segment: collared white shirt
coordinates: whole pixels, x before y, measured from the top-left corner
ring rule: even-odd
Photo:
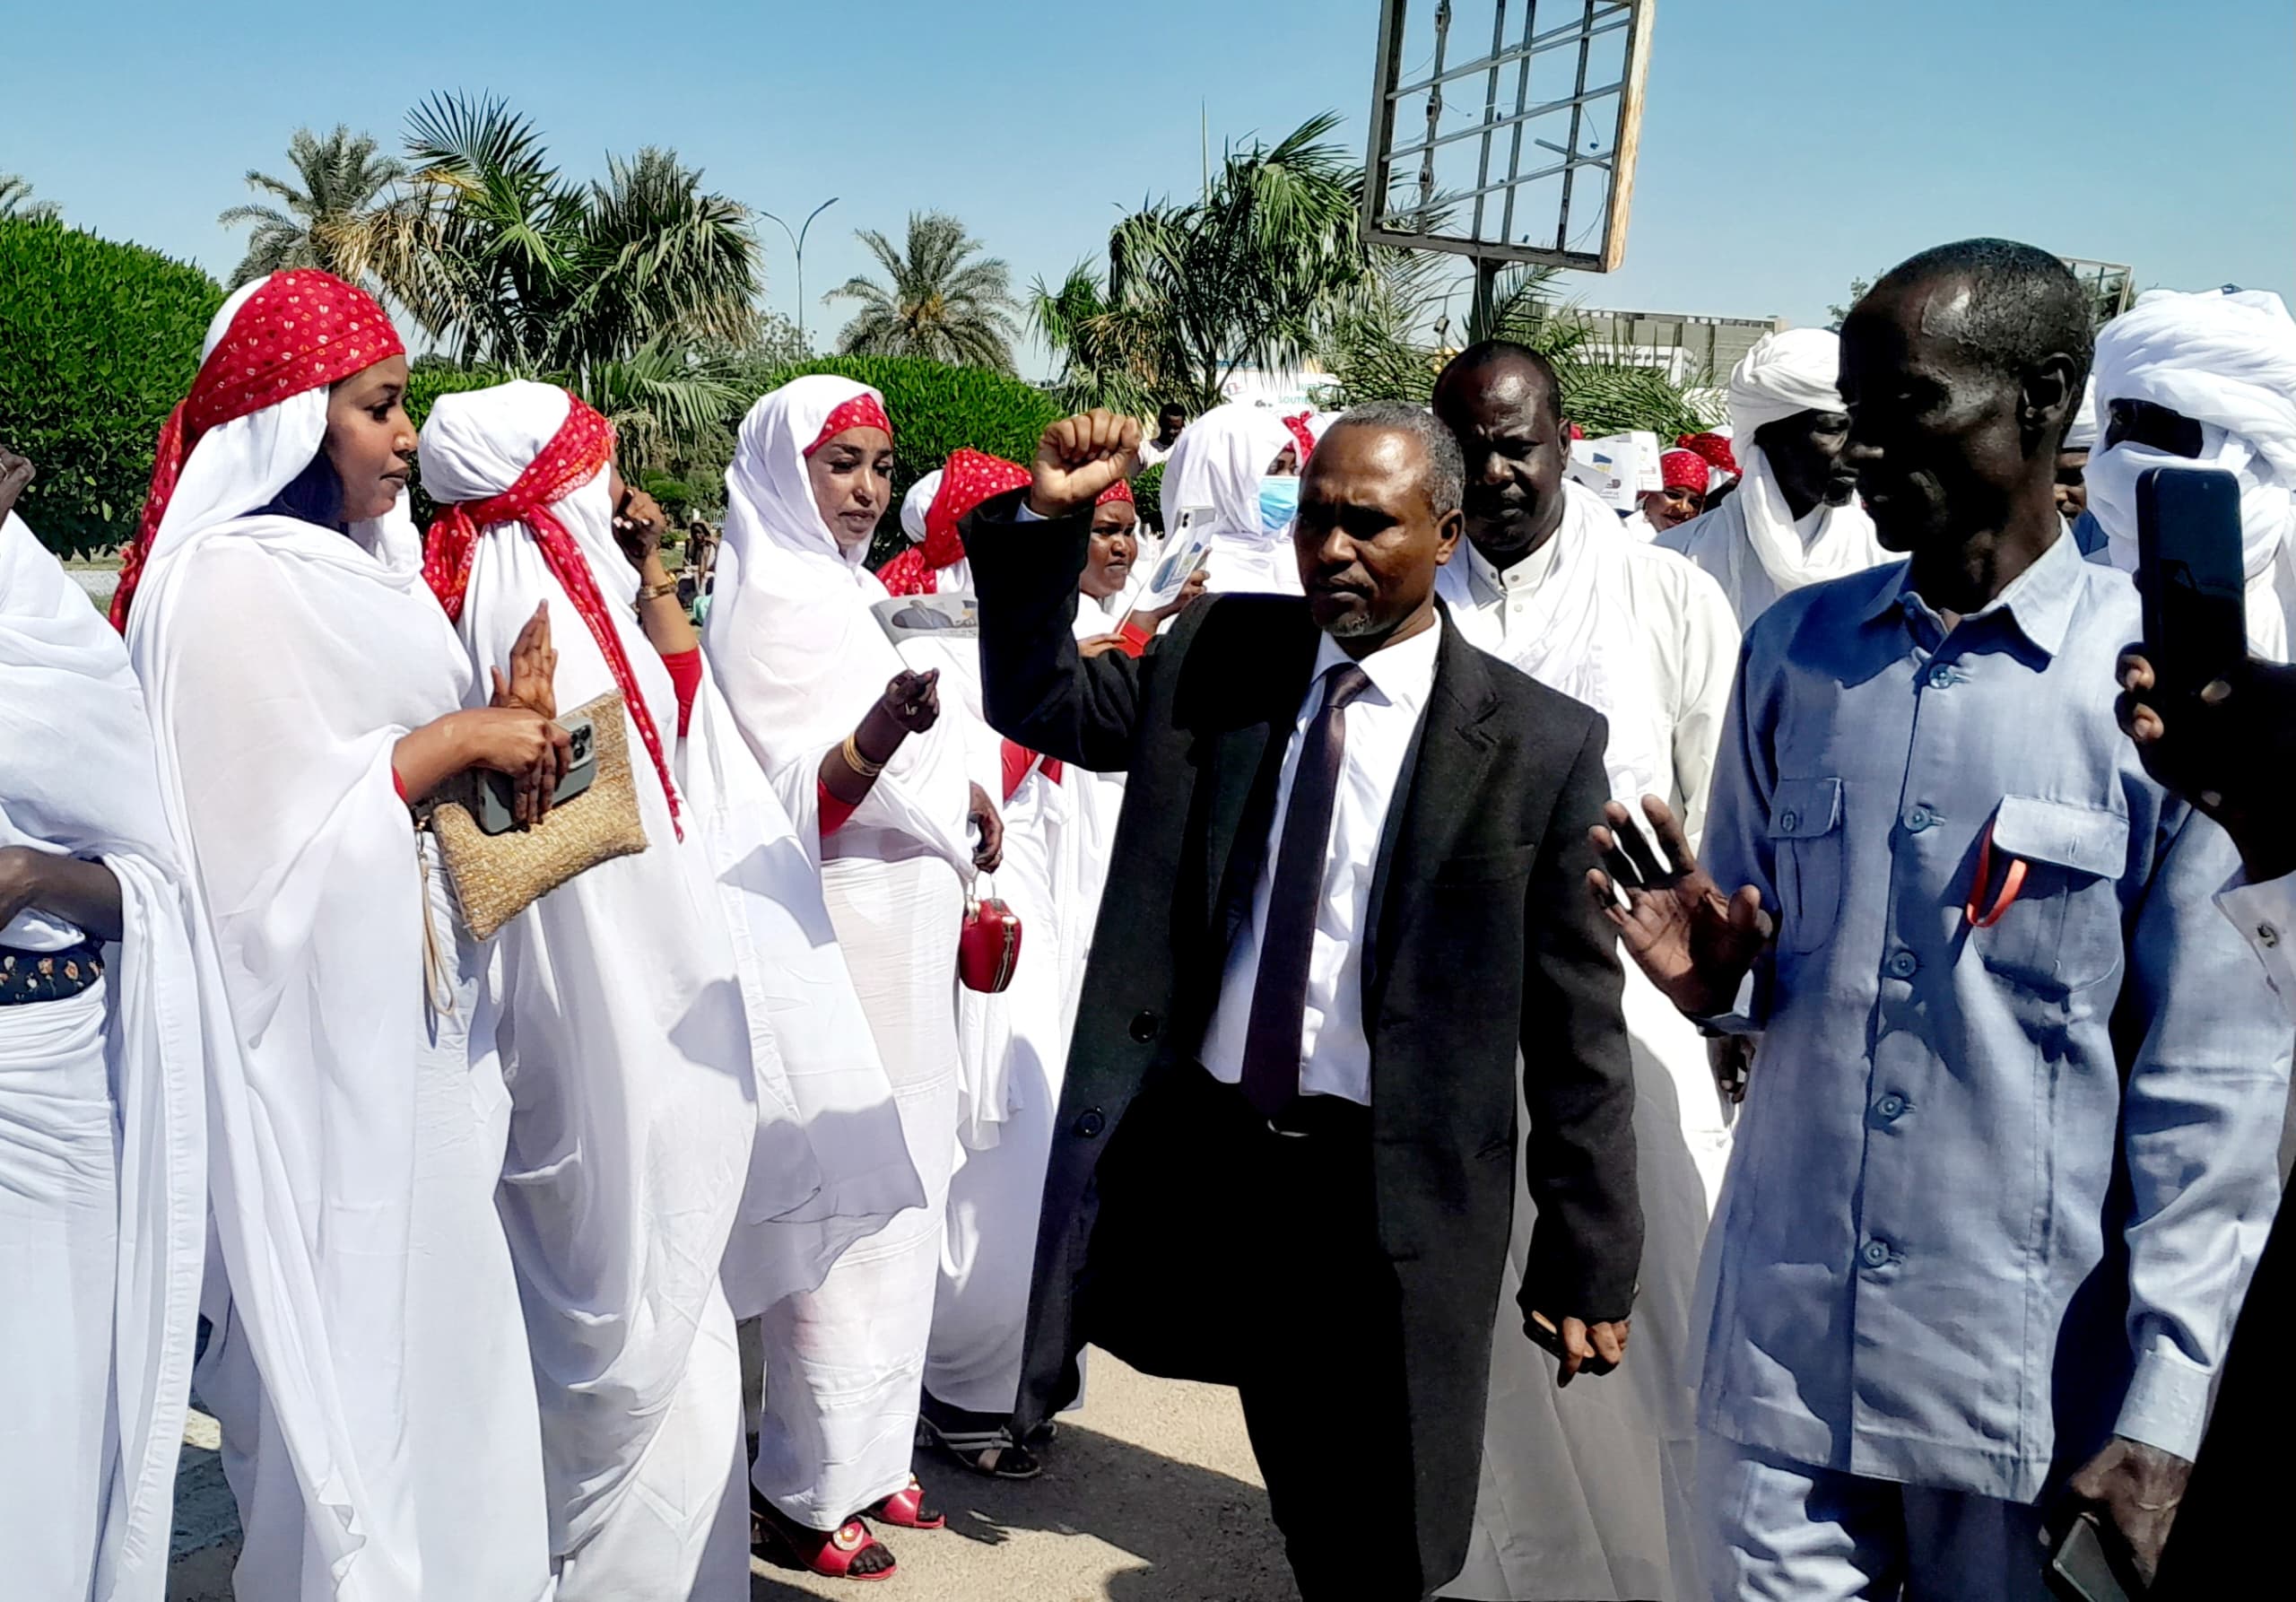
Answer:
[[[2250,883],[2244,874],[2237,875],[2215,898],[2217,906],[2229,918],[2264,965],[2268,979],[2283,1005],[2296,1021],[2296,874],[2261,883]]]
[[[1313,936],[1300,1044],[1300,1093],[1335,1096],[1363,1105],[1370,1104],[1370,1049],[1362,1017],[1361,966],[1369,901],[1389,810],[1400,788],[1404,761],[1431,692],[1441,629],[1439,616],[1435,624],[1406,640],[1373,651],[1360,662],[1371,684],[1345,709],[1344,762],[1334,801],[1331,838],[1326,856],[1323,897]],[[1273,821],[1249,914],[1227,957],[1220,997],[1200,1053],[1203,1065],[1215,1079],[1239,1084],[1274,871],[1300,753],[1309,723],[1323,705],[1331,668],[1351,660],[1327,634],[1320,639],[1313,680],[1295,719],[1281,769]]]

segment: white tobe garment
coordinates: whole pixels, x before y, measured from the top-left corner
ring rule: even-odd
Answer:
[[[204,1062],[221,1010],[213,952],[194,942],[179,858],[162,811],[144,701],[119,640],[13,512],[0,529],[0,844],[101,859],[120,885],[124,934],[108,953],[108,978],[77,997],[0,1010],[0,1541],[11,1585],[30,1595],[157,1602],[166,1586],[174,1478],[186,1408],[205,1240]],[[0,944],[33,953],[76,945],[83,932],[29,910],[0,927]]]
[[[1272,535],[1263,528],[1259,499],[1261,482],[1274,459],[1297,443],[1275,410],[1229,402],[1206,412],[1183,431],[1166,462],[1160,495],[1168,538],[1178,533],[1182,511],[1210,509],[1214,535],[1208,558],[1206,580],[1209,592],[1303,593],[1288,527]]]
[[[415,835],[391,775],[396,741],[464,704],[467,663],[422,580],[404,515],[360,540],[283,517],[252,517],[160,536],[130,617],[129,649],[150,698],[170,821],[191,850],[196,904],[220,955],[238,1052],[210,1073],[211,1195],[231,1306],[199,1380],[221,1422],[246,1533],[238,1591],[248,1602],[283,1597],[408,1599],[441,1594],[423,1576],[430,1553],[460,1552],[458,1572],[487,1572],[503,1597],[544,1597],[549,1587],[534,1395],[513,1385],[487,1391],[471,1438],[489,1460],[459,1490],[413,1460],[416,1419],[465,1394],[472,1349],[517,1338],[500,1236],[468,1227],[434,1253],[416,1252],[415,1179],[430,1159],[422,1106],[430,1074],[457,1071],[484,1093],[457,1024],[426,1014],[424,899]],[[315,453],[325,414],[317,393],[308,446]],[[262,797],[266,828],[248,828],[249,797]]]
[[[472,1058],[459,1018],[429,1012],[430,988],[468,993],[479,952],[449,944],[457,971],[426,978],[423,884],[415,834],[390,770],[397,739],[463,705],[468,669],[440,611],[421,583],[419,544],[404,507],[345,534],[249,509],[267,504],[317,457],[325,435],[326,392],[310,389],[206,431],[191,451],[150,550],[126,632],[129,656],[148,699],[164,810],[187,858],[196,949],[216,962],[207,1089],[210,1215],[222,1269],[204,1308],[219,1329],[196,1377],[219,1421],[246,1537],[235,1586],[241,1601],[396,1602],[442,1595],[428,1567],[474,1577],[488,1598],[544,1598],[551,1588],[533,1393],[509,1383],[481,1389],[466,1419],[467,1476],[418,1473],[419,1418],[469,1403],[474,1354],[523,1343],[506,1252],[491,1209],[430,1244],[413,1189],[435,1161],[426,1092],[435,1073],[466,1085],[473,1128],[484,1126],[491,1050]],[[212,352],[261,280],[225,300],[206,334]]]
[[[1492,1350],[1482,1478],[1466,1566],[1444,1594],[1526,1602],[1630,1598],[1674,1602],[1700,1595],[1692,1500],[1695,1449],[1690,1313],[1700,1248],[1728,1154],[1729,1131],[1700,1036],[1629,961],[1623,1004],[1635,1071],[1638,1178],[1646,1216],[1646,1244],[1631,1360],[1617,1376],[1556,1390],[1553,1362],[1523,1338],[1517,1299],[1536,1212],[1521,1176]],[[1739,633],[1716,584],[1674,553],[1634,541],[1593,493],[1570,484],[1564,524],[1545,545],[1501,576],[1466,546],[1439,574],[1439,588],[1463,638],[1603,712],[1611,725],[1606,760],[1613,796],[1637,811],[1643,793],[1668,802],[1695,841],[1735,672]]]
[[[818,1291],[785,1299],[766,1312],[761,1327],[767,1376],[753,1484],[787,1516],[824,1530],[908,1484],[956,1119],[957,1044],[953,978],[970,796],[961,727],[946,716],[934,729],[905,740],[854,815],[824,844],[823,888],[829,910],[893,1090],[925,1204],[847,1251]],[[813,502],[804,455],[832,412],[866,387],[828,376],[803,378],[761,398],[745,419],[727,480],[728,516],[704,649],[737,725],[765,770],[810,789],[822,759],[849,735],[904,664],[867,608],[886,595],[857,551],[840,549]]]
[[[701,1393],[686,1382],[694,1343],[731,1330],[717,1276],[748,1176],[761,1094],[732,935],[697,823],[674,827],[664,781],[626,711],[632,777],[648,849],[589,870],[520,913],[496,936],[504,1003],[500,1032],[514,1106],[502,1205],[526,1307],[562,1598],[691,1595],[723,1501],[723,1484],[693,1472],[697,1461],[729,1468],[741,1429],[737,1390]],[[458,626],[474,671],[508,661],[515,637],[542,602],[551,606],[559,708],[568,711],[616,688],[605,657],[523,523],[481,531]],[[522,383],[441,398],[422,436],[423,483],[441,502],[481,500],[506,490],[558,430],[569,409],[564,391]],[[606,599],[617,640],[667,750],[678,726],[675,688],[634,619],[635,572],[613,544],[604,469],[553,506]],[[775,1215],[811,1201],[819,1180],[792,1113],[781,1193],[769,1206]]]
[[[2240,486],[2249,645],[2254,654],[2287,662],[2296,643],[2296,325],[2278,295],[2264,291],[2181,292],[2154,290],[2099,332],[2092,383],[2097,413],[2106,418],[2115,400],[2150,400],[2201,424],[2202,454],[2190,459],[2125,440],[2092,453],[2085,474],[2091,510],[2106,530],[2112,565],[2134,572],[2137,557],[2136,481],[2144,469],[2161,466],[2212,468],[2234,474]]]

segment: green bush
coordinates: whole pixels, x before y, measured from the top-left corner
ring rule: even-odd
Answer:
[[[764,375],[755,393],[761,394],[801,375],[832,372],[876,387],[884,395],[895,437],[893,508],[880,526],[870,565],[878,566],[906,545],[897,514],[900,501],[918,478],[941,467],[951,452],[963,446],[1025,464],[1032,459],[1042,431],[1062,414],[1055,398],[1022,380],[981,369],[957,367],[918,357],[838,356],[794,364]]]
[[[1161,486],[1165,464],[1160,462],[1143,470],[1132,482],[1132,489],[1139,518],[1145,527],[1161,528],[1162,524],[1161,506]]]
[[[138,246],[107,240],[56,221],[0,218],[0,441],[30,457],[39,475],[18,509],[48,545],[63,555],[84,554],[120,544],[133,534],[149,483],[155,438],[169,413],[187,391],[197,368],[204,329],[224,297],[219,285],[201,270]]]
[[[497,369],[483,366],[464,367],[436,356],[421,356],[412,361],[404,405],[410,419],[418,431],[427,420],[430,411],[440,396],[491,387],[509,381],[511,375]]]

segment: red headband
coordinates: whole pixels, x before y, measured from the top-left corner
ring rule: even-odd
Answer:
[[[1700,453],[1686,448],[1674,448],[1664,452],[1660,458],[1662,479],[1665,488],[1688,487],[1704,492],[1709,482],[1709,463]]]
[[[320,270],[297,267],[274,274],[236,311],[222,339],[203,361],[187,396],[170,414],[158,437],[151,481],[136,533],[127,548],[109,616],[123,632],[142,567],[193,447],[208,430],[278,404],[294,395],[332,384],[405,351],[399,335],[380,306],[363,291]]]
[[[1096,506],[1116,501],[1136,504],[1128,481],[1119,477],[1100,494],[1095,501]]]
[[[830,413],[815,440],[803,452],[808,458],[838,434],[857,428],[876,428],[891,437],[892,431],[891,422],[880,399],[874,392],[865,391],[840,405]]]
[[[891,594],[936,594],[938,572],[965,557],[961,531],[961,519],[987,499],[1031,482],[1030,469],[965,447],[951,454],[926,518],[926,535],[923,542],[886,562],[877,574]]]
[[[423,576],[451,619],[458,621],[481,533],[488,527],[516,522],[529,526],[548,569],[561,585],[597,645],[659,776],[676,833],[683,840],[680,804],[657,728],[632,673],[617,630],[586,557],[552,509],[556,502],[595,478],[613,460],[615,433],[606,419],[569,391],[569,414],[558,431],[508,489],[488,499],[447,506],[430,526],[425,544]]]

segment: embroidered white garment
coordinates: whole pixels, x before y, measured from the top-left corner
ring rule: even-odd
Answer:
[[[9,1285],[0,1299],[0,1551],[7,1554],[9,1588],[27,1596],[91,1598],[97,1602],[158,1602],[167,1585],[176,1470],[187,1397],[206,1232],[204,1069],[209,1031],[224,1025],[213,951],[194,940],[179,857],[161,804],[150,724],[121,640],[13,512],[0,528],[0,845],[101,860],[119,884],[124,927],[101,982],[76,997],[0,1009],[0,1236],[8,1242]],[[29,910],[0,927],[0,945],[32,953],[76,945],[83,932]]]
[[[2099,332],[2093,380],[2098,413],[2108,422],[2113,401],[2139,399],[2167,407],[2201,424],[2200,456],[2188,458],[2126,440],[2094,451],[2085,472],[2090,509],[2106,530],[2111,563],[2133,573],[2137,561],[2136,482],[2145,469],[2156,467],[2210,468],[2232,474],[2239,483],[2250,649],[2274,661],[2288,661],[2296,634],[2296,325],[2278,295],[2264,291],[2152,292]]]

